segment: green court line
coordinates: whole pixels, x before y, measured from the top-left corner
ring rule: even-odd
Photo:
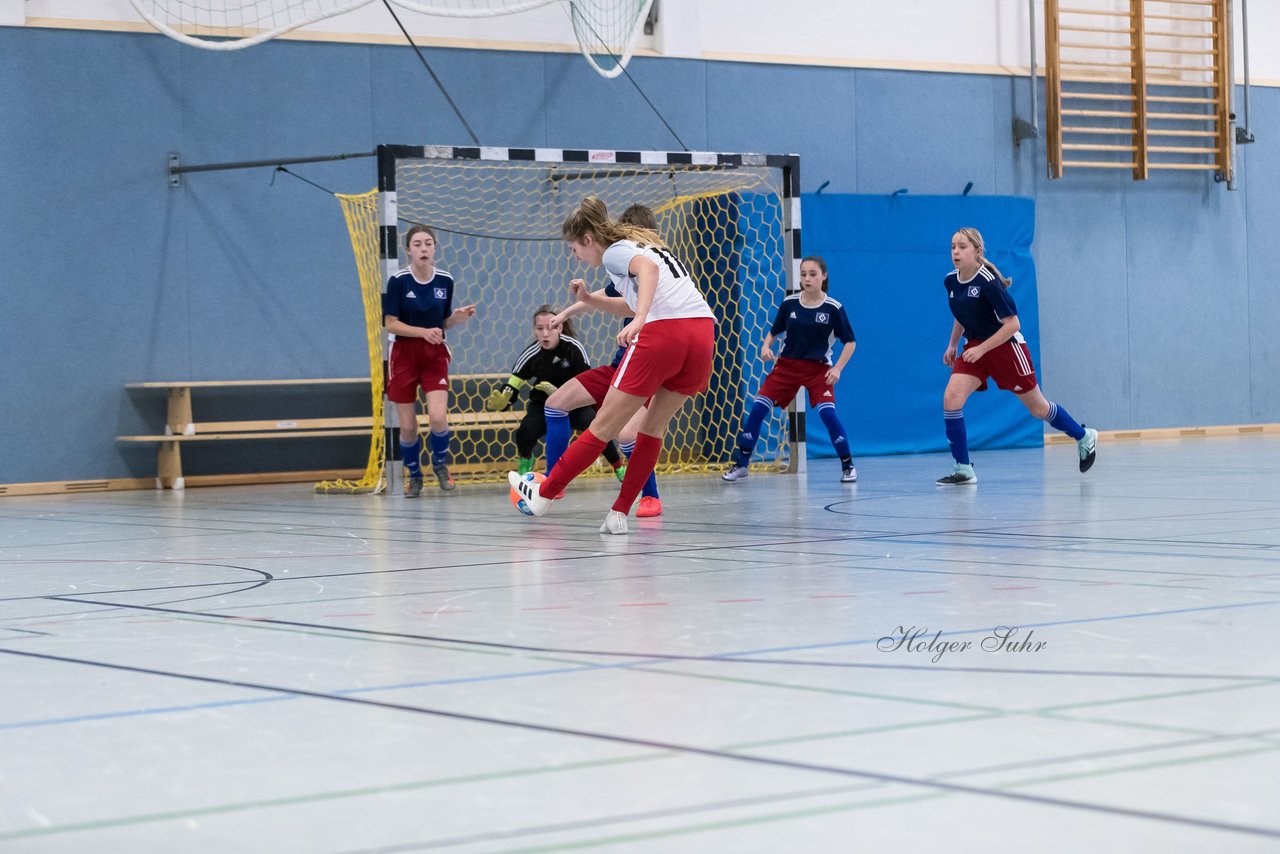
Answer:
[[[1101,776],[1162,768],[1174,767],[1202,762],[1256,755],[1280,751],[1280,745],[1270,745],[1205,755],[1163,760],[1155,760],[1110,768],[1099,771],[1086,771],[1023,779],[1006,784],[992,785],[994,789],[1014,789],[1072,780],[1093,778]]]
[[[964,703],[880,694],[876,693],[768,681],[737,677],[687,673],[650,666],[638,666],[630,669],[637,671],[692,678],[711,681],[742,684],[843,696],[898,702],[922,705],[984,712],[997,716],[1003,716],[1011,714],[1007,710]]]
[[[615,835],[530,848],[508,849],[502,854],[541,854],[545,852],[595,847],[625,842],[632,842],[789,820],[836,812],[853,811],[954,796],[952,792],[932,792],[915,795],[856,802],[804,810],[789,811],[714,822],[708,822],[645,832]],[[1275,751],[1280,747],[1266,747],[1157,762],[1137,764],[1115,768],[1029,779],[991,787],[997,790],[1013,790],[1027,786],[1072,779],[1094,778],[1136,770],[1175,766]]]
[[[660,751],[654,753],[572,763],[550,767],[544,765],[472,775],[414,781],[403,783],[229,803],[183,810],[168,811],[50,827],[0,833],[0,842],[72,832],[77,832],[266,808],[289,806],[461,784],[498,780],[670,758],[681,755],[673,751]],[[921,728],[949,723],[980,719],[993,716],[981,715],[950,719],[901,723],[865,728],[816,733],[777,739],[732,743],[717,749],[739,750],[877,733],[901,729]]]
[[[1134,729],[1173,733],[1225,740],[1233,740],[1242,736],[1197,728],[1173,726],[1151,723],[1093,716],[1081,717],[1051,713],[1043,713],[1044,717],[1062,721],[1092,723]],[[1269,743],[1272,735],[1280,734],[1280,728],[1252,734],[1247,737]]]
[[[1250,689],[1277,685],[1276,680],[1263,680],[1255,682],[1237,683],[1228,685],[1204,688],[1188,689],[1178,691],[1132,697],[1124,697],[1042,707],[1034,711],[1038,713],[1050,713],[1059,711],[1121,704],[1131,702],[1143,702],[1154,700],[1179,698],[1197,695]]]
[[[741,827],[758,824],[809,817],[866,808],[894,805],[941,798],[942,793],[930,793],[887,798],[853,804],[841,804],[719,821],[668,829],[617,835],[530,848],[506,849],[501,854],[543,854],[549,852],[594,847],[611,844],[649,840],[665,837]],[[856,848],[850,843],[850,851]]]

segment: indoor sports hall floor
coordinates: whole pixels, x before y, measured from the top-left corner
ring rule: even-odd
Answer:
[[[758,476],[727,486],[711,475],[666,478],[665,517],[635,522],[627,538],[597,534],[613,482],[581,483],[542,521],[518,517],[499,486],[463,488],[457,497],[322,497],[302,485],[0,499],[0,852],[326,852],[615,850],[676,852],[911,851],[1053,851],[1270,852],[1280,851],[1280,436],[1229,439],[1101,444],[1097,467],[1081,477],[1073,448],[979,453],[977,487],[940,489],[931,482],[949,466],[939,455],[860,460],[857,486],[841,486],[835,461],[818,461],[806,477]],[[982,649],[998,626],[1018,628],[1001,652]],[[900,631],[921,631],[907,650]]]

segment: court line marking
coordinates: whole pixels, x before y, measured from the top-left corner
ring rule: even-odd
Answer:
[[[223,678],[0,648],[0,654],[232,687],[290,695],[424,715],[463,722],[485,724],[534,732],[622,744],[789,770],[807,771],[849,777],[882,783],[893,783],[945,793],[974,795],[1031,804],[1272,838],[1280,838],[1280,829],[1208,819],[1193,818],[1177,814],[1020,792],[858,769],[745,754],[684,744],[431,708]]]

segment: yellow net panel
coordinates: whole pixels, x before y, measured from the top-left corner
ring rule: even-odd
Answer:
[[[433,226],[438,238],[436,266],[455,277],[454,305],[479,304],[476,318],[448,332],[452,352],[450,414],[454,478],[460,481],[500,481],[515,464],[514,426],[522,414],[524,393],[511,413],[485,413],[483,399],[506,378],[517,356],[532,342],[532,314],[540,304],[567,305],[569,280],[581,276],[595,289],[607,284],[607,274],[576,262],[560,235],[564,218],[587,193],[603,198],[615,218],[631,203],[647,204],[657,215],[660,233],[692,274],[717,316],[717,353],[711,386],[676,415],[657,472],[720,470],[726,463],[744,413],[768,370],[759,358],[759,346],[785,293],[789,260],[785,244],[781,170],[775,168],[405,159],[397,161],[396,184],[400,235],[417,222]],[[375,257],[379,233],[370,203],[344,199],[368,311],[380,311],[375,297],[384,287]],[[576,333],[596,365],[612,360],[621,317],[593,312],[575,317]],[[754,458],[758,469],[786,470],[790,450],[784,418],[773,417],[764,425]],[[381,358],[383,332],[369,318],[370,358]],[[381,409],[375,408],[375,441],[381,442]],[[373,370],[380,408],[381,367]]]
[[[384,375],[382,361],[382,314],[378,235],[377,190],[358,195],[338,195],[348,227],[359,276],[368,349],[372,394],[370,451],[365,472],[358,481],[345,480],[325,481],[315,485],[316,492],[349,494],[378,492],[382,490],[385,458],[384,405]]]

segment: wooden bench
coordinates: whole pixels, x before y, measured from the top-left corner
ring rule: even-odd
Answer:
[[[370,384],[370,378],[318,378],[314,379],[279,380],[143,382],[127,384],[126,388],[134,390],[165,390],[168,396],[166,422],[163,434],[117,436],[119,442],[137,444],[158,443],[156,488],[184,489],[181,448],[185,443],[369,436],[372,430],[371,416],[210,421],[196,421],[193,413],[192,392],[201,389],[283,389],[310,386],[349,387]],[[520,409],[502,412],[449,412],[450,430],[473,430],[514,428],[525,414]],[[458,382],[503,380],[508,374],[459,374],[452,379]],[[334,473],[322,472],[302,472],[296,479],[317,479]],[[253,476],[229,476],[221,482],[254,482]],[[419,429],[425,429],[429,423],[426,415],[418,414]],[[388,424],[396,424],[393,413]]]

